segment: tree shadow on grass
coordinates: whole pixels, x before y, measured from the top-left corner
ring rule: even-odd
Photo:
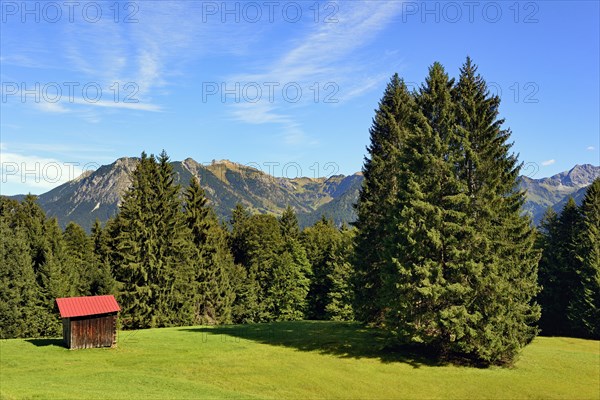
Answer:
[[[26,342],[28,342],[38,347],[55,346],[65,348],[64,344],[63,339],[57,338],[41,338],[37,339],[27,339]]]
[[[282,322],[240,325],[229,325],[209,327],[184,328],[180,330],[211,335],[222,335],[226,337],[246,339],[264,344],[288,347],[303,351],[308,351],[337,356],[343,358],[373,358],[385,363],[392,363],[397,362],[406,363],[416,368],[423,366],[439,366],[447,364],[431,356],[414,349],[401,348],[393,349],[386,345],[385,334],[379,329],[365,327],[357,323],[322,321],[296,321],[292,322]]]

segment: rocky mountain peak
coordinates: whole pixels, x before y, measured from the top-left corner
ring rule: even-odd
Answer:
[[[113,164],[116,166],[128,166],[135,165],[139,160],[139,158],[135,157],[121,157],[116,160]]]
[[[182,161],[182,165],[189,170],[192,171],[199,167],[200,165],[199,163],[192,158],[190,157],[189,157]]]
[[[543,178],[538,180],[534,179],[530,180],[530,182],[537,182],[544,186],[556,188],[562,190],[568,190],[580,188],[591,184],[600,174],[600,167],[594,166],[590,164],[584,164],[582,165],[577,165],[568,171],[565,171],[547,178]]]
[[[562,179],[562,183],[565,185],[582,187],[591,184],[594,180],[600,176],[600,168],[594,166],[590,164],[585,164],[581,165],[577,165],[567,172],[566,176]]]

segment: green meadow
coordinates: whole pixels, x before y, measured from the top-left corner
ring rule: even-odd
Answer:
[[[257,399],[427,399],[435,398],[548,399],[600,399],[600,341],[555,337],[538,337],[526,348],[512,368],[480,368],[439,364],[427,359],[382,350],[382,338],[377,330],[364,328],[358,324],[348,323],[302,321],[237,326],[169,328],[119,332],[118,347],[113,349],[68,350],[62,347],[60,339],[13,339],[0,341],[0,395],[2,399]]]

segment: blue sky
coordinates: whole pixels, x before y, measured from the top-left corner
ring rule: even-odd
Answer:
[[[493,91],[502,95],[501,115],[513,132],[514,149],[526,165],[525,173],[539,179],[584,163],[600,164],[599,1],[448,2],[354,1],[263,2],[149,1],[14,2],[2,0],[0,46],[2,93],[0,130],[2,174],[1,194],[42,193],[87,169],[110,163],[121,156],[138,156],[143,150],[153,154],[165,149],[174,161],[190,157],[205,164],[214,159],[227,159],[261,168],[278,176],[350,174],[360,170],[369,136],[368,131],[377,103],[391,75],[397,71],[408,83],[421,84],[431,63],[439,60],[454,77],[468,54],[473,58]]]

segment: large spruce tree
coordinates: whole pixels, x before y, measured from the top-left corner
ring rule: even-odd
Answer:
[[[191,324],[194,316],[193,303],[188,301],[189,297],[193,292],[193,267],[190,261],[192,250],[191,236],[183,218],[181,200],[179,194],[179,185],[174,185],[172,168],[164,151],[157,162],[154,156],[147,156],[144,152],[132,176],[132,185],[125,195],[113,228],[112,227],[116,253],[112,258],[116,261],[115,274],[119,284],[119,296],[123,311],[123,325],[128,328],[137,328]]]
[[[157,180],[156,162],[153,156],[148,157],[146,153],[142,153],[141,158],[132,175],[132,184],[123,197],[120,209],[112,228],[112,234],[115,250],[113,257],[115,275],[119,285],[118,299],[122,309],[121,318],[123,326],[127,328],[142,328],[156,325],[153,317],[156,313],[157,306],[155,300],[156,295],[154,290],[156,270],[156,239],[157,233],[153,231],[153,221],[154,215],[152,205],[155,195],[152,183]]]
[[[463,153],[459,160],[458,174],[468,199],[466,212],[474,232],[469,243],[469,261],[473,274],[468,277],[476,294],[469,310],[472,319],[463,338],[451,347],[455,350],[466,353],[486,362],[494,363],[511,362],[521,348],[532,340],[537,331],[535,325],[540,315],[539,306],[533,301],[539,290],[537,283],[537,267],[540,255],[535,248],[535,232],[531,226],[531,219],[522,212],[526,194],[517,188],[521,165],[511,151],[510,130],[502,128],[504,120],[499,118],[500,98],[490,94],[483,78],[477,74],[477,68],[468,57],[461,70],[460,78],[455,90],[455,97],[459,140],[457,144]]]
[[[462,303],[471,293],[468,283],[468,276],[472,273],[468,250],[469,242],[473,236],[465,209],[466,196],[456,170],[460,154],[457,144],[460,140],[456,130],[456,106],[452,98],[453,82],[438,62],[430,68],[428,77],[416,96],[416,116],[398,160],[400,173],[397,179],[400,184],[394,211],[388,223],[396,231],[393,242],[388,242],[388,249],[393,267],[389,272],[384,292],[389,311],[386,317],[386,324],[392,333],[401,343],[423,343],[445,353],[450,345],[471,317]]]
[[[423,86],[411,96],[401,89],[396,76],[388,86],[371,130],[370,158],[365,163],[365,181],[358,206],[356,280],[358,316],[363,321],[377,321],[377,313],[382,313],[385,327],[396,341],[406,344],[423,344],[449,356],[465,356],[482,363],[510,363],[517,353],[535,334],[535,324],[540,312],[533,299],[537,292],[537,263],[539,256],[534,247],[534,233],[528,217],[521,216],[524,193],[516,189],[520,166],[510,150],[510,131],[502,129],[503,120],[498,119],[499,98],[490,95],[484,80],[476,72],[476,68],[468,58],[456,84],[438,62],[433,64]],[[405,93],[394,115],[387,99],[399,99],[398,93]],[[368,297],[376,308],[363,308]]]
[[[358,318],[363,321],[374,322],[381,322],[386,305],[381,299],[386,264],[390,261],[385,243],[393,239],[396,231],[388,223],[396,203],[398,194],[398,154],[405,140],[412,116],[415,110],[414,101],[405,84],[396,73],[387,86],[376,112],[370,132],[370,143],[362,171],[365,178],[361,189],[357,206],[357,220],[355,224],[357,228],[355,259],[355,272],[353,282],[355,293],[355,311]]]
[[[190,231],[195,250],[193,261],[195,265],[195,275],[196,289],[195,302],[196,322],[204,324],[231,323],[232,304],[235,296],[230,280],[234,269],[233,258],[228,246],[226,233],[218,221],[213,209],[209,206],[206,196],[197,179],[193,177],[185,194],[185,220]]]
[[[163,321],[158,320],[160,325],[186,325],[192,322],[195,314],[194,305],[189,299],[194,290],[194,270],[191,260],[193,253],[193,245],[190,232],[183,215],[182,210],[181,186],[175,183],[175,174],[169,158],[164,149],[159,156],[157,162],[158,181],[156,187],[156,196],[154,208],[158,248],[157,258],[159,270],[157,276],[161,293],[161,305],[160,314],[164,317]]]
[[[279,252],[283,244],[280,227],[277,218],[271,215],[253,215],[245,220],[245,225],[242,230],[241,248],[245,249],[242,259],[247,260],[245,266],[248,272],[250,288],[256,291],[256,304],[248,304],[255,307],[249,310],[253,315],[247,317],[255,322],[264,322],[277,320],[278,316],[275,314],[274,295],[270,289],[274,282],[273,279]]]

